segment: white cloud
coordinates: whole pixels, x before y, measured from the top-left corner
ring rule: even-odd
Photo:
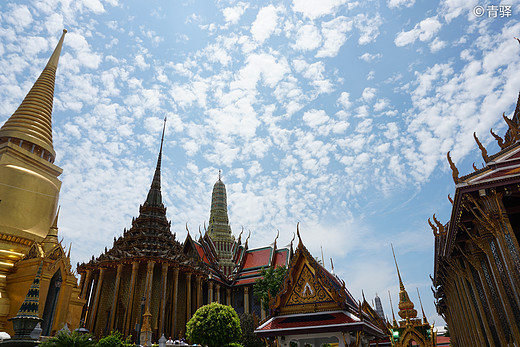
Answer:
[[[375,88],[368,87],[364,89],[362,93],[362,97],[365,102],[368,102],[372,100],[375,96],[376,90]]]
[[[315,25],[311,24],[302,25],[298,30],[296,34],[296,40],[293,46],[295,49],[304,51],[311,50],[318,48],[322,42],[322,38],[318,29]]]
[[[293,9],[295,12],[299,12],[303,14],[303,16],[313,19],[329,14],[331,14],[340,6],[346,3],[346,0],[293,0]]]
[[[415,2],[415,0],[388,0],[387,4],[389,8],[412,7],[410,6],[413,6]]]
[[[263,43],[267,39],[277,30],[278,22],[278,11],[281,10],[271,5],[260,9],[255,20],[251,26],[251,33],[256,41]]]
[[[353,23],[344,16],[340,16],[328,22],[322,23],[322,27],[321,31],[324,41],[324,45],[317,51],[316,57],[333,57],[337,55],[340,49],[346,41],[347,37],[346,33],[352,30]]]
[[[428,41],[432,39],[437,33],[441,29],[442,25],[436,16],[425,19],[419,23],[415,25],[413,29],[409,31],[402,31],[398,33],[394,41],[396,46],[404,46],[413,43],[418,39],[421,41]]]
[[[446,42],[441,40],[437,37],[430,43],[430,51],[433,53],[437,52],[446,47]]]
[[[14,26],[19,32],[31,24],[33,20],[31,13],[26,5],[22,5],[18,6],[14,6],[11,12],[7,14],[3,14],[6,21]]]
[[[226,22],[233,24],[237,24],[247,8],[249,7],[249,4],[241,2],[234,7],[228,7],[226,8],[222,11]]]
[[[329,118],[324,110],[311,110],[306,112],[305,112],[303,116],[303,119],[308,126],[314,129],[318,126],[323,124],[327,122]]]
[[[139,54],[135,56],[135,62],[138,67],[142,70],[148,69],[150,66],[150,64],[146,63],[145,58],[140,54]]]
[[[369,43],[374,42],[379,35],[379,28],[383,23],[382,19],[378,13],[375,14],[377,15],[370,17],[365,14],[360,14],[356,15],[355,20],[355,25],[360,32],[360,36],[358,42],[361,46]]]
[[[351,105],[350,99],[349,101],[350,96],[348,92],[342,92],[339,97],[337,101],[337,103],[344,107],[345,109],[349,109]]]
[[[366,62],[371,62],[382,57],[382,55],[381,53],[371,54],[367,52],[363,54],[358,58],[365,61]]]

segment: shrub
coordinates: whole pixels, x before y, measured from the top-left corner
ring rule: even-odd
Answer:
[[[202,345],[206,345],[210,347],[217,347],[226,346],[240,341],[241,335],[240,321],[234,309],[230,306],[223,305],[218,303],[211,303],[211,304],[200,307],[187,324],[186,329],[186,335],[191,343],[197,343]],[[238,347],[240,345],[233,345]]]
[[[91,335],[87,334],[80,334],[76,332],[59,331],[57,335],[47,341],[43,342],[38,346],[43,347],[92,347],[97,346]]]

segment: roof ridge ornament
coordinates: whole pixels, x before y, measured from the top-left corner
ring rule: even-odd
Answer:
[[[460,182],[459,173],[459,172],[452,160],[450,155],[450,151],[448,151],[447,154],[447,159],[449,163],[450,167],[452,171],[452,176],[455,184],[457,184]]]
[[[500,136],[493,132],[492,127],[490,130],[491,135],[494,137],[498,144],[501,149],[502,150],[506,148],[508,146],[504,143],[504,139],[500,137]]]
[[[488,157],[487,151],[480,141],[479,140],[476,134],[474,131],[473,136],[478,146],[481,151],[482,157],[487,164],[490,160],[489,155]]]

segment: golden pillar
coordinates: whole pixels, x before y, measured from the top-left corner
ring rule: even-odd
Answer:
[[[186,273],[186,300],[187,304],[186,315],[186,321],[187,323],[190,319],[192,314],[191,299],[191,273]]]
[[[228,288],[226,290],[226,303],[227,305],[231,305],[231,290],[232,289]]]
[[[136,260],[132,264],[132,269],[130,281],[129,296],[127,307],[127,311],[125,316],[124,335],[130,335],[131,326],[130,325],[133,320],[133,305],[135,293],[135,288],[137,272],[138,272],[139,264]]]
[[[484,271],[482,266],[482,262],[486,263],[485,262],[485,253],[481,252],[477,252],[475,258],[478,266],[476,266],[477,273],[479,276],[480,281],[487,300],[487,303],[492,315],[491,319],[496,323],[495,326],[500,342],[502,346],[507,346],[507,341],[504,330],[503,332],[501,321],[497,310],[502,309],[496,305],[491,299],[495,297],[492,293],[491,289],[485,277]]]
[[[122,269],[124,265],[121,263],[117,265],[117,269],[115,282],[114,287],[114,292],[112,301],[112,305],[110,315],[110,323],[109,328],[111,332],[114,328],[114,326],[115,318],[117,314],[117,306],[119,295],[119,291],[121,275]]]
[[[177,332],[176,328],[178,312],[178,280],[179,270],[178,268],[174,268],[173,273],[173,301],[172,299],[173,306],[172,330],[173,337],[177,336]]]
[[[202,276],[198,275],[197,274],[195,281],[196,279],[197,303],[197,308],[199,308],[201,307],[203,303],[202,292]]]
[[[492,334],[491,329],[489,325],[489,319],[492,317],[486,317],[486,311],[484,310],[484,306],[481,300],[477,286],[476,279],[475,279],[471,270],[471,265],[474,269],[478,269],[479,265],[475,257],[471,255],[469,256],[463,253],[469,265],[466,268],[466,274],[469,280],[470,285],[473,291],[477,305],[478,310],[480,313],[480,319],[483,324],[489,346],[494,347],[495,345]]]
[[[246,286],[244,288],[244,311],[245,313],[249,313],[249,288],[250,287]]]
[[[219,284],[216,284],[215,288],[216,292],[216,301],[217,303],[221,303],[220,296],[220,294],[221,288]]]
[[[480,318],[473,303],[471,299],[471,294],[467,286],[466,277],[467,276],[464,270],[460,267],[458,274],[459,274],[458,278],[463,294],[465,297],[465,301],[470,315],[469,317],[472,325],[473,331],[473,338],[477,344],[475,345],[485,346],[484,335],[481,329],[480,322]]]
[[[88,292],[90,282],[91,279],[92,271],[91,269],[87,269],[85,274],[82,277],[83,283],[81,286],[81,291],[80,298],[83,300],[85,300]]]
[[[161,279],[161,286],[162,290],[161,297],[160,314],[159,321],[159,336],[163,336],[162,335],[164,331],[164,327],[165,323],[164,323],[166,307],[167,282],[168,268],[168,264],[163,262],[162,266]]]
[[[89,315],[89,322],[88,327],[87,329],[94,333],[95,324],[97,313],[97,309],[99,304],[99,300],[102,286],[105,268],[100,268],[99,270],[99,274],[96,285],[96,289],[92,304]]]
[[[212,303],[213,301],[214,296],[213,293],[213,282],[210,280],[208,284],[208,303]]]
[[[507,294],[494,258],[492,253],[490,243],[488,242],[484,242],[485,248],[484,252],[486,253],[487,262],[490,267],[492,276],[499,293],[499,299],[502,304],[502,308],[505,312],[506,320],[508,320],[509,325],[515,341],[520,344],[520,333],[519,328],[516,324],[515,320],[510,304],[508,300]]]
[[[155,262],[150,260],[147,264],[147,272],[145,284],[145,307],[149,309],[150,307],[150,302],[152,293],[152,289],[153,273]]]

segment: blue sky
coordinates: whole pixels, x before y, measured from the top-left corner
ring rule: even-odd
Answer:
[[[0,123],[6,120],[14,111],[41,72],[64,27],[68,29],[57,74],[53,119],[57,164],[63,169],[59,229],[66,245],[72,243],[73,264],[95,257],[130,225],[149,188],[157,156],[163,117],[168,116],[163,163],[163,194],[173,232],[184,241],[186,223],[194,235],[209,217],[211,190],[221,168],[228,193],[229,219],[235,236],[243,229],[252,231],[250,246],[255,247],[271,243],[280,229],[279,245],[289,243],[299,221],[303,241],[316,257],[322,246],[327,267],[333,257],[336,271],[356,298],[381,296],[386,314],[390,315],[388,289],[397,304],[398,283],[390,246],[393,242],[405,285],[417,307],[416,286],[420,291],[428,318],[439,326],[445,323],[435,314],[429,276],[433,271],[433,234],[426,221],[435,213],[442,222],[448,222],[451,206],[446,196],[455,192],[445,153],[449,150],[462,175],[472,171],[472,163],[483,164],[472,136],[475,130],[491,154],[499,150],[488,131],[491,127],[502,136],[506,128],[500,114],[512,115],[520,87],[520,46],[513,37],[520,36],[518,0],[504,4],[453,0],[432,1],[396,0],[381,1],[309,0],[257,2],[235,1],[201,1],[37,0],[0,2]],[[497,5],[496,18],[490,8]]]

